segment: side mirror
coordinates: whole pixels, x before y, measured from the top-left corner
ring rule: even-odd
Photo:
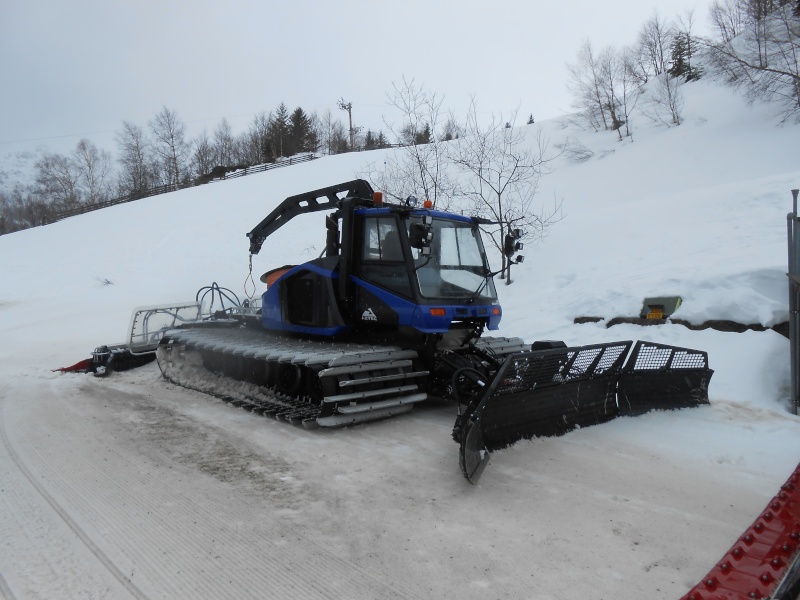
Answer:
[[[523,244],[517,241],[522,235],[521,229],[513,229],[504,237],[503,251],[506,256],[510,258],[515,253],[523,248]]]
[[[411,223],[409,230],[409,243],[411,247],[419,249],[429,248],[433,237],[430,225],[426,225],[421,223]]]

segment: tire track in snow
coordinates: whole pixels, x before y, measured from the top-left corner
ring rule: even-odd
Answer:
[[[28,598],[34,590],[37,598],[71,598],[79,596],[97,598],[130,598],[129,594],[83,545],[74,533],[30,484],[11,459],[4,445],[0,441],[0,570],[7,579],[6,583],[19,597]]]
[[[146,490],[143,480],[147,478],[140,465],[133,463],[117,450],[87,445],[87,452],[77,446],[67,451],[53,427],[45,427],[51,432],[44,438],[24,440],[26,454],[39,464],[38,471],[56,486],[61,497],[75,499],[74,510],[83,510],[101,530],[112,533],[110,540],[130,561],[131,576],[147,574],[147,579],[157,584],[157,592],[173,598],[208,595],[219,598],[241,598],[241,591],[232,591],[228,581],[218,577],[201,583],[180,578],[181,574],[203,572],[203,563],[214,557],[208,556],[209,547],[216,539],[224,536],[226,528],[215,515],[201,514],[192,498],[171,488],[165,494],[163,489]],[[93,473],[102,480],[102,489],[96,489],[93,496],[70,482],[80,474]],[[181,540],[180,550],[155,548],[148,540],[166,539]],[[186,535],[186,531],[192,525],[214,530],[214,535],[207,538]],[[164,506],[179,507],[181,515],[172,514],[156,522],[147,519],[147,515],[164,514]],[[69,456],[68,465],[62,464],[64,470],[60,473],[52,463],[54,455],[66,458],[65,451]],[[235,563],[247,560],[247,556],[229,555],[225,557]],[[172,580],[164,570],[167,562],[177,576]],[[97,460],[102,452],[107,455],[101,461]],[[62,427],[68,425],[61,414]],[[134,447],[124,454],[135,454]],[[283,579],[281,574],[274,579]]]
[[[2,573],[0,573],[0,596],[5,600],[17,600],[11,589],[8,585]]]
[[[140,591],[137,586],[130,581],[95,543],[37,479],[22,460],[17,452],[8,435],[6,428],[7,418],[5,412],[7,400],[3,398],[0,402],[0,410],[4,416],[0,421],[0,436],[8,454],[17,468],[64,522],[78,537],[90,551],[123,586],[134,597],[141,600],[147,600],[147,596]]]
[[[109,381],[67,390],[81,397],[66,399],[60,385],[50,387],[47,409],[28,408],[37,418],[36,427],[24,432],[24,417],[13,431],[19,435],[20,452],[36,466],[32,470],[46,478],[54,493],[74,516],[71,521],[84,530],[98,530],[97,542],[108,547],[105,555],[119,553],[118,565],[131,561],[131,579],[142,578],[144,589],[172,597],[263,598],[391,598],[414,597],[394,582],[383,582],[375,575],[308,538],[304,531],[277,517],[266,515],[262,503],[236,499],[237,490],[215,482],[213,489],[195,483],[197,470],[175,462],[155,443],[153,450],[142,455],[144,441],[130,430],[125,436],[106,431],[111,417],[118,428],[131,411],[130,402],[144,402],[163,410],[162,406],[142,394],[137,396],[112,387]],[[96,421],[79,405],[86,394],[88,405],[97,405],[101,392],[115,395],[115,414]],[[8,445],[14,444],[7,432],[3,432]],[[164,419],[165,414],[154,414],[155,420]],[[165,472],[175,480],[165,482]],[[169,422],[159,426],[170,428]]]

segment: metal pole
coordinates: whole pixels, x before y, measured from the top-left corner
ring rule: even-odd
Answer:
[[[791,382],[790,395],[791,407],[793,414],[797,414],[797,380],[796,351],[795,347],[797,339],[795,328],[796,315],[795,298],[795,284],[792,278],[793,272],[793,258],[794,250],[793,227],[795,212],[790,212],[787,216],[788,269],[787,275],[788,279],[789,323],[790,361]]]
[[[800,391],[799,387],[800,369],[798,362],[798,344],[800,344],[800,321],[798,317],[798,306],[800,302],[800,295],[799,291],[800,285],[800,270],[798,270],[798,258],[800,258],[800,238],[797,234],[797,205],[799,189],[791,190],[793,197],[793,211],[787,215],[788,259],[789,295],[789,307],[790,319],[789,323],[790,345],[791,391],[792,413],[797,415],[800,404]]]

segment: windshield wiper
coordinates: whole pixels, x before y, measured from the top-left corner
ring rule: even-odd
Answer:
[[[502,271],[499,270],[494,272],[489,271],[488,268],[484,267],[483,280],[476,290],[472,294],[470,298],[466,302],[466,304],[471,304],[475,301],[482,291],[487,284],[489,280]]]

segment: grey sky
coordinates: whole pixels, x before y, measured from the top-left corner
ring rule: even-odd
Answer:
[[[205,128],[210,133],[224,116],[240,134],[256,112],[273,110],[280,102],[321,113],[328,108],[345,123],[347,115],[336,107],[339,97],[352,103],[354,124],[375,130],[384,128],[382,117],[395,118],[386,103],[387,92],[405,76],[444,97],[444,107],[463,114],[473,94],[483,115],[519,110],[521,120],[531,113],[539,120],[571,112],[566,63],[573,61],[582,40],[589,39],[595,48],[632,44],[641,25],[655,12],[668,19],[693,8],[697,31],[707,31],[708,2],[699,0],[580,0],[559,2],[406,0],[398,2],[352,0],[306,1],[205,0],[175,1],[5,0],[0,21],[0,115],[0,155],[40,146],[66,152],[83,136],[114,153],[113,135],[124,119],[144,126],[163,106],[176,110],[194,136]]]

